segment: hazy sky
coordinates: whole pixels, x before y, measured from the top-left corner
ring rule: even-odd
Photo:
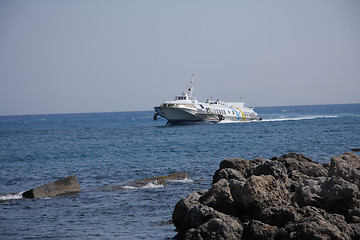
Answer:
[[[287,0],[263,1],[155,0],[118,0],[114,1],[66,0],[0,0],[0,115],[44,113],[99,112],[150,110],[165,100],[170,100],[188,87],[192,73],[196,74],[195,96],[203,101],[211,97],[235,102],[242,96],[246,106],[298,105],[347,103],[360,103],[360,0]]]

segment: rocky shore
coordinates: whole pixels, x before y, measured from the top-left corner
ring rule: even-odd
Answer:
[[[360,157],[354,153],[345,153],[339,156],[332,157],[330,163],[320,164],[303,155],[295,153],[290,153],[279,157],[275,157],[271,159],[258,159],[248,160],[236,158],[222,161],[219,169],[214,173],[212,187],[208,190],[195,192],[182,199],[176,204],[172,217],[173,222],[178,232],[175,239],[280,239],[360,239]]]

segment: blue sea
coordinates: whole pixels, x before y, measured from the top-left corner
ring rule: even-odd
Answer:
[[[46,115],[0,116],[0,239],[164,239],[171,238],[176,234],[174,226],[169,223],[174,207],[178,200],[199,189],[208,189],[211,185],[212,177],[222,160],[228,158],[270,158],[292,152],[301,153],[320,163],[330,162],[331,157],[349,151],[353,147],[360,147],[360,104],[340,105],[288,106],[278,107],[260,107],[254,108],[264,120],[260,122],[252,122],[209,124],[200,124],[176,126],[166,125],[166,120],[153,121],[153,111]],[[83,191],[76,194],[40,199],[21,199],[21,192],[74,174],[75,173]],[[153,185],[140,188],[119,189],[115,187],[135,180],[171,174],[175,172],[188,172],[190,180],[171,182],[166,185]]]

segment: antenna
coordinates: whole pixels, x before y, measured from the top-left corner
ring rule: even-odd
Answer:
[[[191,98],[192,96],[193,98],[193,90],[195,82],[195,74],[192,74],[192,78],[190,82],[191,83],[191,87],[189,89]]]

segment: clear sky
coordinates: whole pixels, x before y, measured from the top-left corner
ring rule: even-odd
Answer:
[[[97,112],[150,110],[165,100],[170,100],[188,87],[192,73],[196,74],[195,96],[204,102],[210,96],[228,101],[237,101],[241,96],[247,106],[263,106],[360,103],[360,0],[282,0],[266,1],[248,0],[240,1],[180,0],[106,0],[102,1],[82,0],[0,0],[0,115],[51,113]]]

